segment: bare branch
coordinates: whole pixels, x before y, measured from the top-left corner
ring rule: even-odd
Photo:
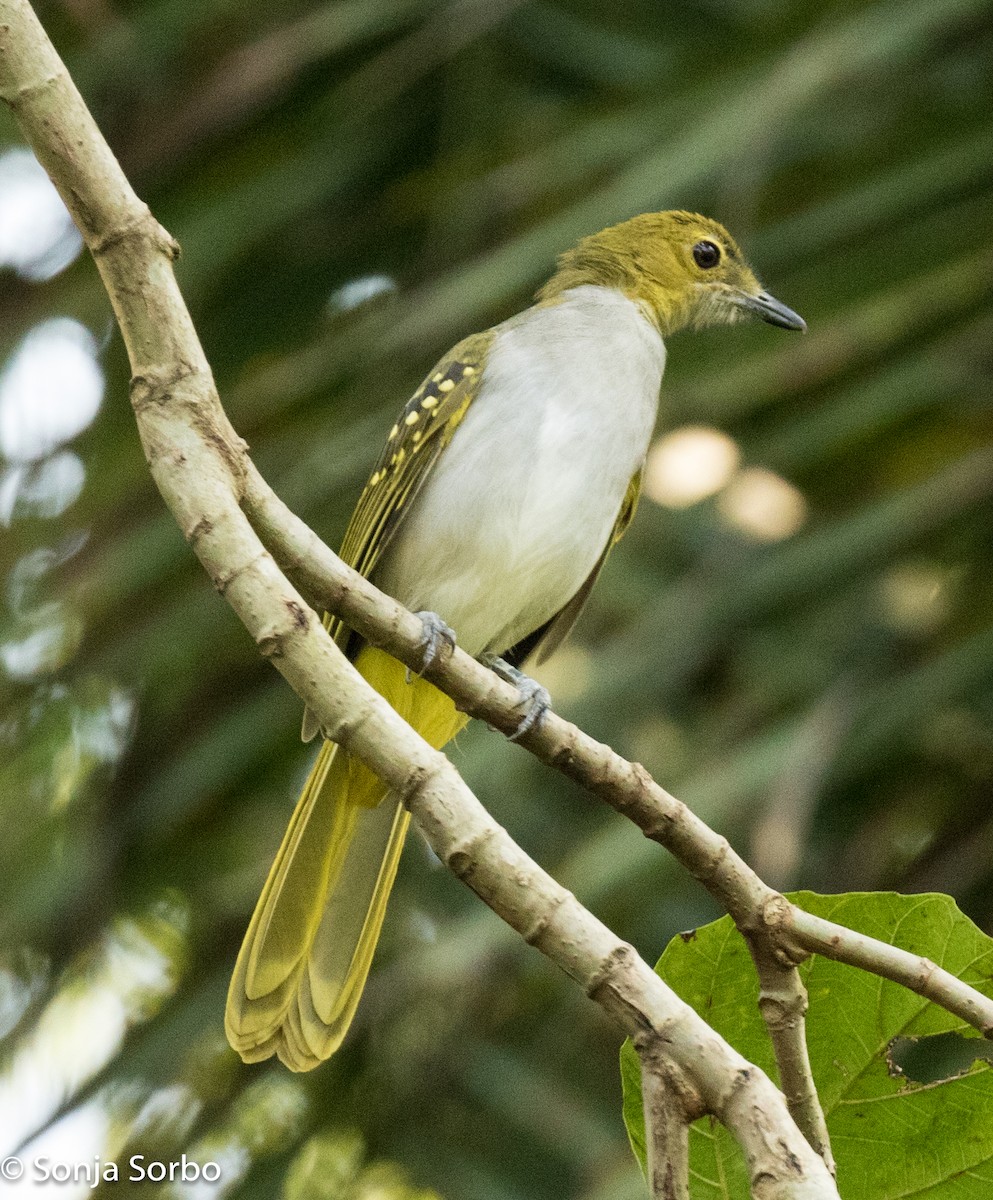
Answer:
[[[789,936],[806,951],[857,967],[900,984],[957,1016],[989,1039],[993,1039],[993,1001],[931,961],[791,906],[789,917]]]
[[[663,1049],[650,1039],[644,1039],[643,1043],[637,1045],[641,1070],[646,1149],[646,1171],[652,1200],[689,1200],[689,1124],[698,1112],[698,1099],[689,1094],[683,1081],[674,1078],[668,1066]]]
[[[354,670],[270,556],[239,506],[257,476],[221,408],[209,368],[171,270],[176,246],[134,194],[26,0],[0,0],[0,89],[84,235],[110,294],[133,368],[132,400],[147,459],[157,485],[202,564],[258,645],[320,721],[322,728],[402,795],[439,857],[498,914],[573,978],[642,1046],[648,1041],[666,1063],[667,1079],[687,1080],[703,1112],[712,1113],[729,1128],[745,1150],[756,1200],[827,1200],[838,1195],[831,1176],[792,1123],[780,1094],[762,1072],[747,1062],[669,989],[635,953],[536,865],[488,815],[444,755],[430,748]]]
[[[835,1166],[823,1110],[820,1104],[810,1064],[805,1032],[805,1018],[808,1002],[806,990],[795,966],[783,966],[766,953],[766,944],[753,939],[749,943],[760,981],[759,1008],[772,1042],[780,1077],[780,1083],[791,1114],[811,1145],[821,1156],[829,1170],[834,1174]]]
[[[795,967],[813,952],[901,983],[951,1012],[987,1037],[993,1037],[993,1001],[957,978],[906,951],[802,911],[762,881],[726,840],[657,783],[640,764],[630,762],[551,711],[540,725],[520,738],[520,745],[589,790],[639,826],[646,836],[668,849],[729,912],[749,944],[768,1002],[762,1005],[791,1111],[812,1144],[831,1162],[823,1118],[815,1109],[803,1033],[806,996]],[[334,612],[369,640],[417,670],[422,657],[420,621],[342,562],[273,492],[253,467],[249,469],[243,503],[262,539],[317,606]],[[425,676],[454,698],[459,708],[508,734],[519,722],[518,692],[458,648],[429,666]]]

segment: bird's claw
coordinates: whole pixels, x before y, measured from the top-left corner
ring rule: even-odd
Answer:
[[[520,698],[518,706],[524,708],[524,714],[514,732],[507,736],[509,741],[517,741],[532,729],[539,727],[546,714],[551,709],[551,698],[548,690],[532,678],[501,658],[487,656],[482,661],[499,676],[516,687]]]
[[[422,622],[422,656],[420,668],[417,673],[418,678],[437,661],[447,647],[449,654],[456,648],[456,634],[435,612],[425,610],[414,613]],[[408,683],[411,674],[408,669]]]

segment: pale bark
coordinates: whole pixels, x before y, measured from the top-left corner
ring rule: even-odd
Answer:
[[[685,1126],[692,1117],[710,1112],[736,1136],[747,1158],[755,1200],[824,1200],[838,1195],[830,1174],[796,1127],[778,1090],[673,993],[636,954],[534,863],[488,815],[444,755],[430,748],[363,680],[330,640],[319,619],[275,563],[240,506],[258,480],[242,443],[223,413],[203,351],[172,273],[177,247],[134,194],[26,0],[0,0],[0,95],[13,109],[30,144],[52,178],[86,240],[110,295],[132,365],[132,403],[152,476],[201,563],[257,644],[334,740],[368,765],[402,797],[442,861],[518,932],[564,970],[633,1038],[653,1087],[668,1087],[665,1121]],[[658,1136],[675,1145],[670,1127]],[[397,628],[407,619],[395,612]]]

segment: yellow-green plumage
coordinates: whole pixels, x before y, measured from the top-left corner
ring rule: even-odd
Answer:
[[[503,654],[517,664],[547,656],[570,631],[607,556],[634,514],[645,452],[654,424],[665,357],[663,337],[681,328],[733,322],[747,311],[786,328],[803,328],[800,318],[763,291],[731,238],[719,224],[687,212],[641,216],[593,236],[566,253],[534,306],[492,330],[464,339],[439,363],[401,412],[357,505],[340,551],[342,558],[413,610],[437,610],[470,654]],[[408,825],[408,815],[369,770],[325,741],[300,797],[241,948],[228,996],[225,1027],[231,1044],[250,1062],[275,1054],[293,1070],[308,1070],[330,1055],[345,1035],[366,981]],[[327,617],[330,633],[366,679],[433,747],[443,747],[466,722],[448,697]],[[304,714],[305,740],[319,732],[311,716]]]
[[[245,937],[230,984],[225,1021],[228,1040],[246,1061],[260,1061],[275,1053],[291,1070],[309,1070],[334,1052],[349,1027],[368,974],[409,823],[409,814],[388,796],[387,789],[371,771],[330,742],[324,743],[303,789]],[[407,503],[411,502],[433,461],[447,444],[473,397],[491,335],[483,334],[464,340],[441,362],[409,401],[393,429],[353,515],[341,549],[341,558],[366,575],[371,575]],[[433,746],[441,749],[467,722],[448,697],[422,678],[409,679],[404,666],[378,649],[363,644],[339,622],[326,615],[324,622],[366,680]],[[309,741],[317,731],[307,712],[302,735]]]
[[[410,819],[374,774],[330,742],[325,742],[302,792],[246,936],[231,983],[226,1020],[228,1038],[246,1061],[258,1061],[275,1053],[291,1070],[309,1070],[334,1052],[349,1027],[368,974]],[[404,666],[381,651],[366,645],[355,660],[359,672],[432,744],[440,749],[466,722],[450,699],[422,678],[407,682]]]

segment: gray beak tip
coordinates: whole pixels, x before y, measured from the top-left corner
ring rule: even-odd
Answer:
[[[763,320],[778,327],[794,331],[805,332],[807,328],[806,323],[797,313],[766,292],[762,292],[755,296],[747,296],[742,299],[745,307]]]

